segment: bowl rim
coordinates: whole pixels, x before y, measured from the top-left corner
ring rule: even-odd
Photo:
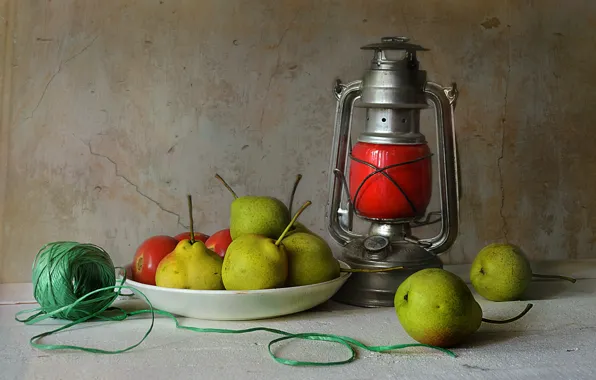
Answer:
[[[146,284],[135,281],[126,277],[124,283],[134,288],[148,289],[157,291],[193,295],[220,295],[243,294],[266,294],[296,291],[303,291],[332,284],[336,282],[345,282],[353,274],[350,272],[340,272],[339,276],[331,280],[314,284],[269,289],[251,290],[200,290],[158,287],[160,286]],[[126,269],[127,273],[132,264],[130,263],[120,268],[120,269],[117,273],[117,280],[121,279],[123,274],[121,269]],[[346,263],[338,259],[340,266],[346,269],[351,269],[351,267]]]

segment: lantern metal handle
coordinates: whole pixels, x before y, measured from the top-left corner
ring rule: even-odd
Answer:
[[[441,229],[437,236],[426,239],[420,239],[420,244],[425,244],[427,249],[435,254],[439,254],[449,249],[457,237],[459,220],[459,178],[458,161],[454,123],[454,109],[458,94],[455,84],[451,87],[444,87],[434,82],[427,82],[424,90],[435,109],[437,129],[437,152],[439,168],[439,174]]]
[[[351,231],[353,223],[353,214],[352,205],[347,194],[347,200],[342,206],[342,191],[347,189],[346,180],[343,176],[351,149],[351,126],[354,103],[360,98],[362,81],[358,80],[344,85],[339,80],[335,83],[334,92],[337,99],[333,140],[334,149],[331,154],[329,176],[329,192],[326,214],[326,221],[328,230],[332,238],[341,245],[345,245],[354,239],[362,236]]]

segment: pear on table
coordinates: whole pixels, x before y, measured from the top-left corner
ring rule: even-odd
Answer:
[[[435,268],[427,268],[416,272],[409,276],[397,289],[394,300],[395,310],[400,323],[408,335],[420,343],[446,348],[455,346],[464,341],[477,331],[482,322],[499,324],[510,323],[520,319],[532,308],[533,304],[528,304],[523,312],[510,319],[504,320],[495,320],[484,318],[481,307],[464,281],[456,275],[443,269]]]
[[[216,174],[216,178],[221,181],[234,197],[234,199],[230,206],[230,223],[229,227],[232,240],[236,239],[242,235],[246,234],[261,235],[273,239],[277,239],[284,230],[290,221],[290,212],[284,203],[276,198],[268,196],[258,196],[250,195],[239,197],[229,185],[224,181],[222,177]]]
[[[453,273],[437,268],[430,268],[418,271],[408,277],[398,288],[395,295],[394,302],[397,315],[402,326],[409,335],[420,343],[443,347],[456,345],[473,333],[480,327],[482,319],[482,311],[480,306],[465,283]]]
[[[223,259],[214,252],[207,248],[201,240],[194,241],[194,232],[192,210],[192,198],[188,194],[188,204],[190,220],[190,235],[191,239],[184,239],[179,242],[174,250],[163,258],[160,262],[156,270],[155,281],[157,286],[169,288],[200,290],[225,290],[222,279],[222,271]]]
[[[529,261],[526,255],[520,247],[513,244],[505,243],[492,243],[481,249],[476,256],[470,268],[470,279],[473,287],[482,297],[495,302],[519,300],[523,295],[533,277],[540,278],[562,279],[574,283],[575,279],[569,277],[553,275],[534,274]]]

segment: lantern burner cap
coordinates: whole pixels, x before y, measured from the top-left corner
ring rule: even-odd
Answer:
[[[366,238],[363,242],[363,247],[367,250],[369,258],[372,258],[380,260],[386,258],[387,254],[387,249],[390,243],[389,239],[383,236],[374,235]]]

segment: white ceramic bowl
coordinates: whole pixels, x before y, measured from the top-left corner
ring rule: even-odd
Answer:
[[[352,273],[341,272],[339,277],[330,281],[311,285],[262,290],[242,291],[218,290],[195,290],[164,288],[140,283],[127,278],[125,284],[141,292],[148,298],[154,308],[163,310],[181,316],[199,319],[216,320],[252,320],[276,317],[295,313],[307,310],[328,301],[341,287]],[[341,268],[350,268],[346,263],[340,261]],[[126,273],[130,273],[129,266]]]

